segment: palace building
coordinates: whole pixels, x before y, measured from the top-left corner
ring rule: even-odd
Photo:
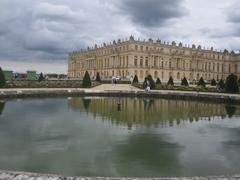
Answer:
[[[136,75],[137,75],[140,82],[143,82],[146,76],[151,75],[155,80],[158,78],[164,82],[168,81],[171,75],[176,82],[180,82],[182,78],[186,77],[190,82],[194,81],[198,81],[202,76],[204,80],[221,79],[226,79],[227,76],[232,73],[240,77],[240,54],[233,51],[229,53],[227,50],[221,51],[217,51],[212,48],[208,49],[203,48],[199,45],[186,46],[181,43],[177,44],[174,40],[171,44],[164,42],[159,41],[161,40],[154,41],[150,39],[146,41],[135,40],[132,35],[128,40],[118,40],[108,44],[104,43],[100,48],[96,44],[94,48],[90,48],[76,52],[69,53],[68,66],[68,78],[77,78],[82,79],[86,71],[88,71],[92,79],[95,79],[97,72],[99,72],[102,79],[111,79],[112,76],[119,76],[127,79]]]

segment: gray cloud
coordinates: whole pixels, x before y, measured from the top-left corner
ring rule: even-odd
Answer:
[[[232,23],[239,24],[240,24],[240,14],[239,10],[240,6],[238,1],[237,3],[235,3],[227,9],[227,20]]]
[[[142,26],[148,27],[158,27],[164,24],[170,19],[175,18],[179,18],[187,14],[187,13],[186,9],[182,6],[183,0],[132,0],[124,0],[122,5],[121,7],[124,12],[125,10],[125,13],[129,14],[133,22]]]
[[[108,0],[83,0],[79,1],[73,0],[42,0],[38,1],[30,0],[0,0],[0,64],[9,64],[14,69],[13,65],[22,62],[37,65],[41,62],[45,68],[48,63],[56,64],[59,63],[67,67],[66,61],[68,52],[75,51],[91,46],[105,42],[109,42],[115,39],[129,37],[131,34],[142,39],[147,39],[151,37],[156,39],[159,37],[165,41],[178,41],[196,43],[201,43],[212,42],[221,46],[229,46],[223,48],[239,47],[238,38],[230,39],[227,37],[240,37],[239,19],[240,15],[238,11],[239,6],[234,6],[227,12],[228,18],[219,17],[221,7],[225,7],[225,1],[221,0],[203,0],[200,2],[193,0],[120,0],[116,1]],[[228,4],[233,4],[238,0],[229,0]],[[212,13],[202,13],[206,8]],[[221,5],[220,9],[214,7]],[[221,39],[225,43],[219,43]]]

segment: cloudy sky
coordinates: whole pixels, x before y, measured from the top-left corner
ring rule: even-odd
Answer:
[[[22,72],[33,68],[39,72],[46,72],[67,73],[67,58],[68,52],[77,50],[105,42],[109,42],[115,39],[126,38],[133,34],[135,38],[146,39],[151,38],[155,39],[159,38],[164,41],[173,41],[182,42],[185,44],[200,44],[206,48],[212,46],[216,49],[240,50],[240,5],[239,0],[203,0],[199,1],[195,0],[36,0],[0,0],[0,65],[4,69],[9,69]]]

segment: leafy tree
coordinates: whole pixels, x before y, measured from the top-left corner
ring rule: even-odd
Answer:
[[[156,85],[151,75],[148,75],[147,78],[149,80],[150,84],[151,87],[149,88],[154,89],[156,88]]]
[[[237,81],[237,76],[233,74],[232,74],[228,76],[226,80],[225,88],[226,92],[231,93],[238,93],[239,91],[239,89]]]
[[[170,76],[170,77],[167,84],[168,85],[174,86],[174,82],[172,76]]]
[[[201,77],[198,83],[196,84],[199,86],[201,86],[205,88],[206,86],[206,84],[202,77]]]
[[[6,80],[3,72],[0,66],[0,88],[4,87],[6,84]]]
[[[218,85],[219,89],[223,90],[225,87],[225,85],[223,79],[221,79],[218,83]]]
[[[83,87],[87,88],[91,87],[92,83],[91,84],[91,79],[89,74],[88,71],[86,71],[84,76],[83,79],[82,85]]]
[[[211,86],[216,86],[217,84],[215,79],[212,79],[211,84]]]
[[[161,85],[161,80],[158,78],[157,77],[156,84],[157,85]]]
[[[101,82],[100,74],[101,73],[97,72],[96,79],[97,82]]]
[[[140,81],[138,81],[138,77],[139,76],[135,75],[133,80],[133,84],[136,84]]]
[[[44,80],[45,78],[44,79],[43,73],[40,73],[38,80],[40,82]]]
[[[184,86],[189,86],[189,84],[186,78],[184,77],[182,80],[181,85]]]

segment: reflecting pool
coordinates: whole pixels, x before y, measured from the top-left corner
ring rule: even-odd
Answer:
[[[11,100],[4,102],[0,102],[0,169],[60,174],[74,176],[123,176],[146,177],[181,176],[198,176],[230,174],[240,174],[240,106],[235,105],[190,101],[158,99],[130,98],[88,98],[70,97],[68,98],[22,99]]]

